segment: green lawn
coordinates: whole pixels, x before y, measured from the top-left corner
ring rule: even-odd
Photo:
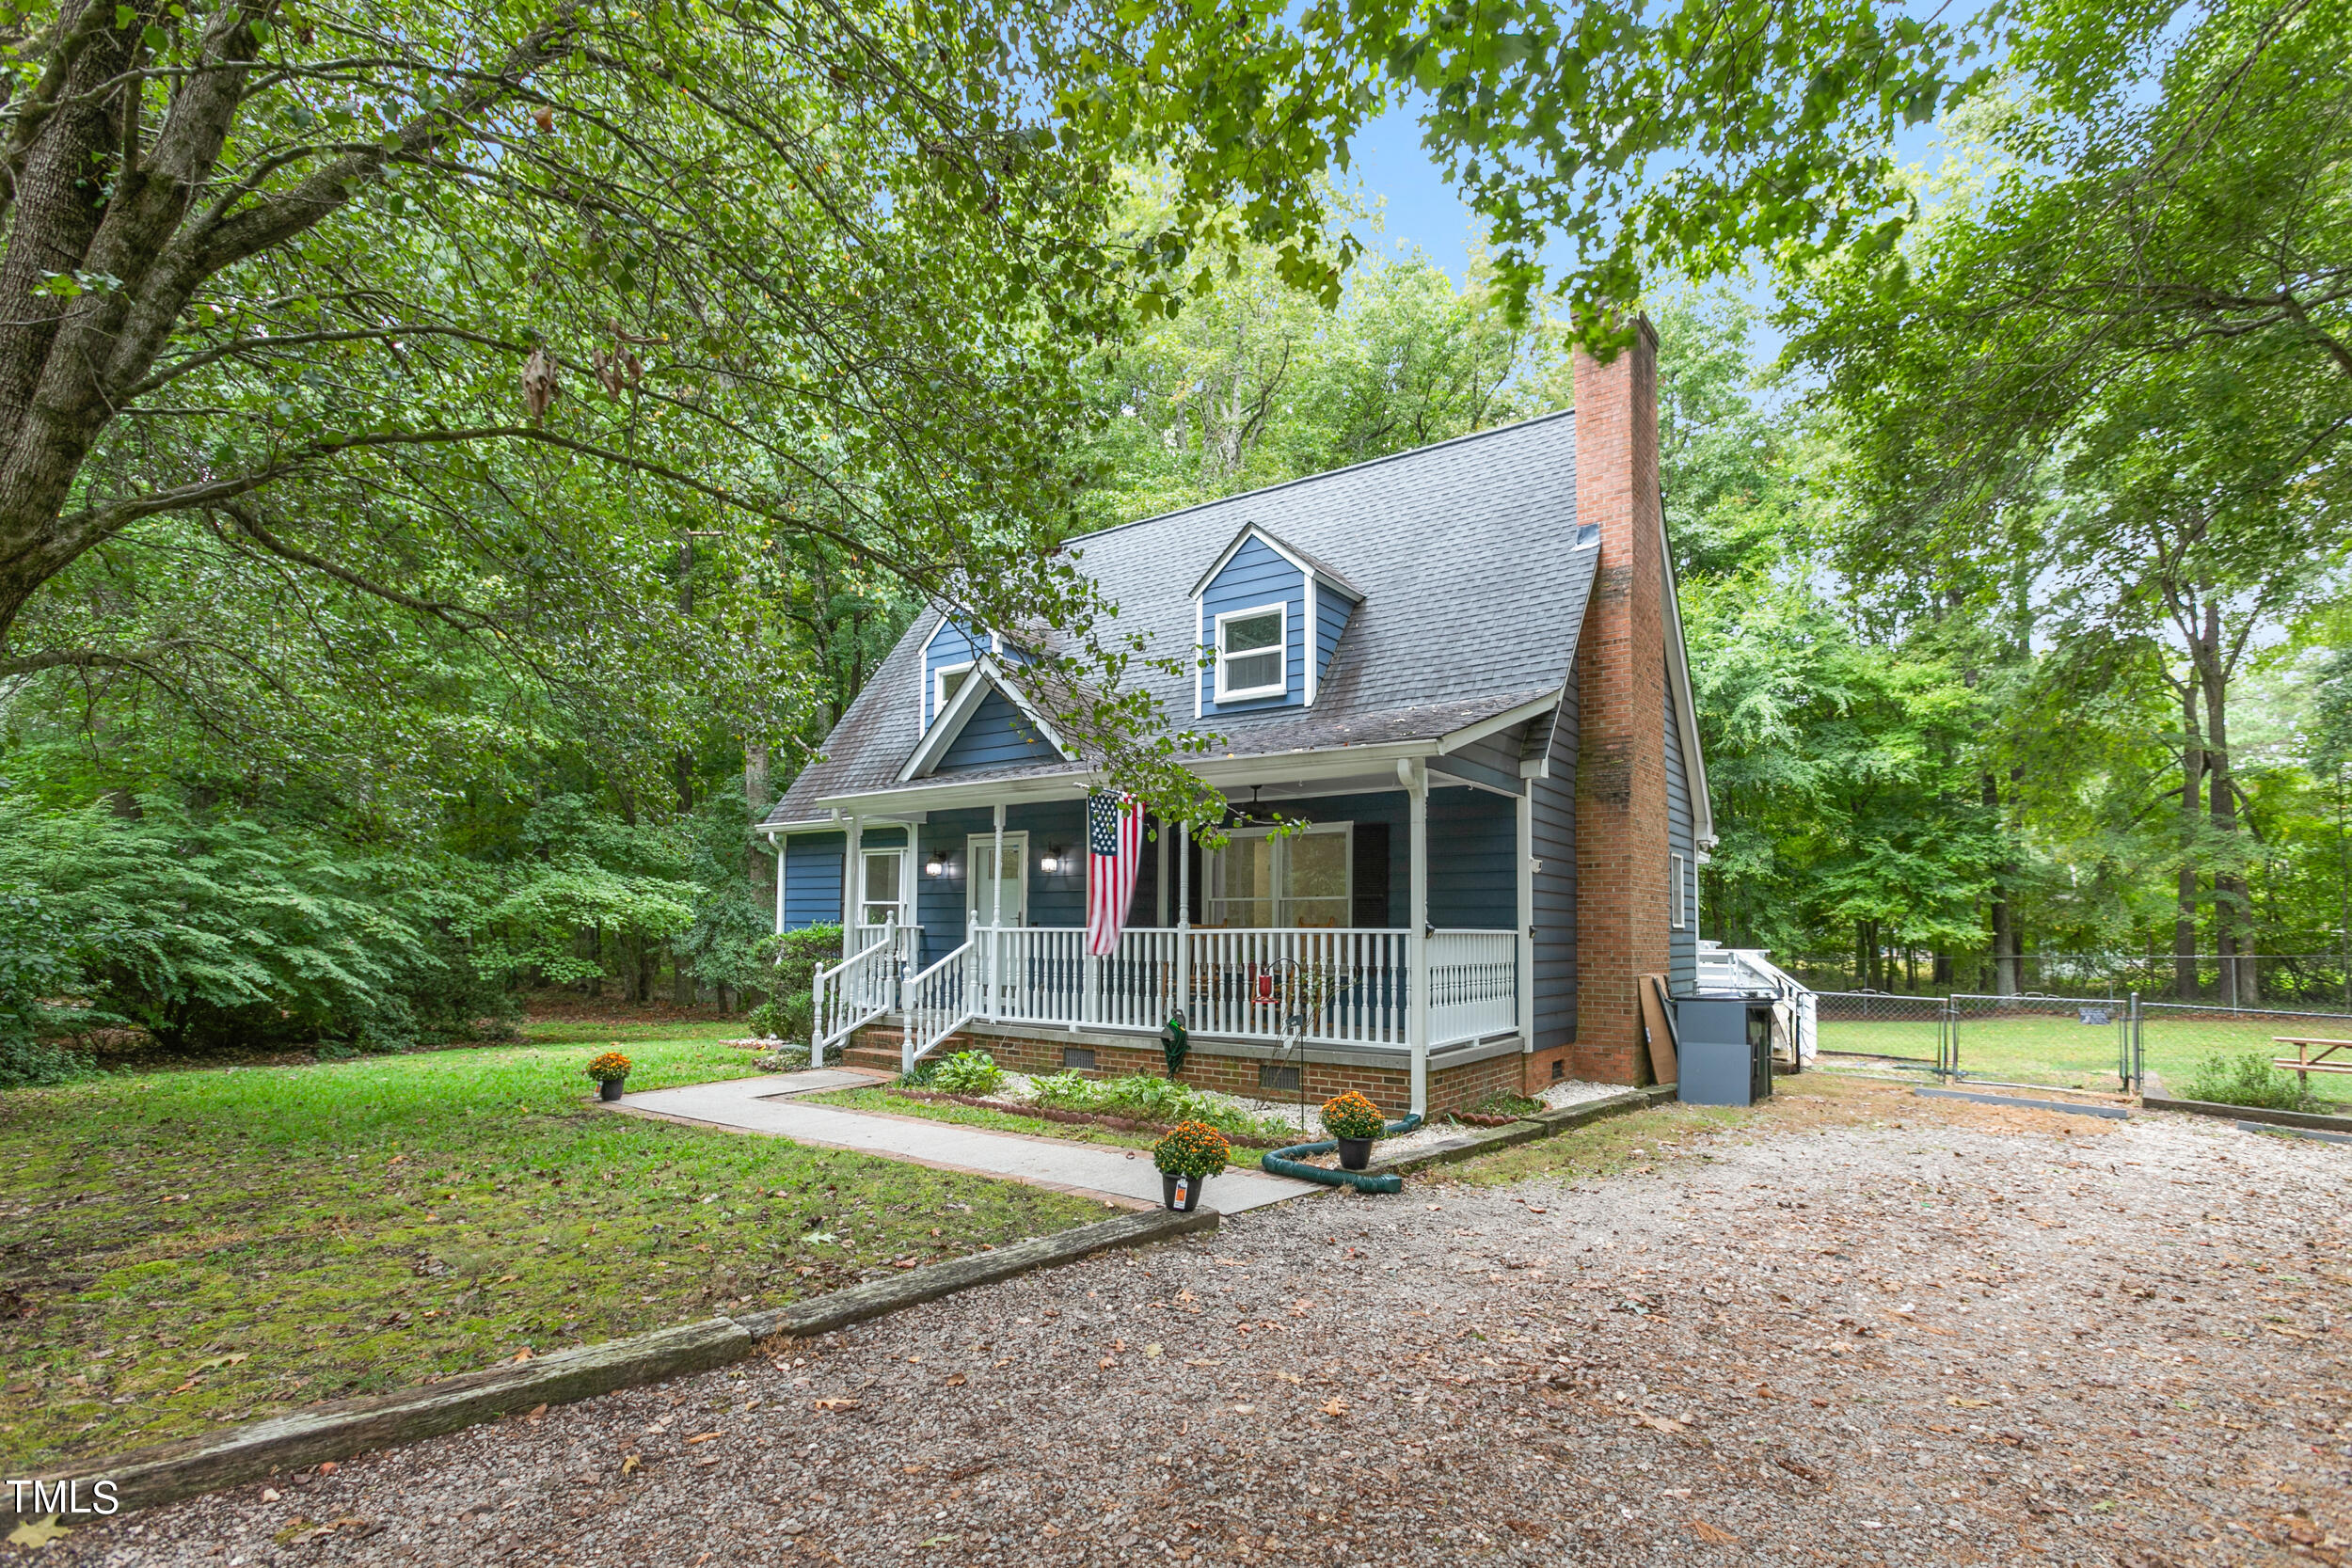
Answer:
[[[765,1138],[699,1130],[594,1109],[582,1065],[615,1037],[635,1061],[633,1090],[739,1076],[753,1070],[749,1053],[716,1044],[739,1025],[671,1024],[662,1039],[606,1025],[545,1026],[531,1043],[319,1065],[123,1075],[58,1088],[0,1093],[0,1474],[182,1436],[302,1402],[379,1389],[548,1350],[836,1289],[869,1272],[947,1257],[1103,1217],[1102,1205],[1067,1195]]]
[[[1963,1017],[1959,1023],[1960,1067],[1970,1077],[2094,1089],[2117,1089],[2114,1026],[2084,1025],[2072,1017]],[[2141,1039],[2145,1064],[2174,1093],[2184,1092],[2200,1060],[2210,1053],[2293,1054],[2292,1049],[2274,1044],[2273,1036],[2309,1034],[2328,1037],[2352,1033],[2338,1026],[2278,1019],[2241,1020],[2149,1012],[2144,1018]],[[1878,1021],[1864,1022],[1823,1021],[1818,1028],[1821,1052],[1918,1058],[1932,1063],[1937,1034],[1933,1022]],[[2338,1101],[2352,1101],[2352,1074],[2314,1074],[2311,1084],[2315,1096]]]
[[[808,1101],[898,1115],[913,1116],[969,1126],[1129,1148],[1150,1149],[1157,1140],[1156,1135],[1094,1125],[1073,1124],[957,1103],[916,1100],[898,1095],[884,1087],[837,1090],[807,1097]],[[1230,1156],[1233,1165],[1259,1168],[1263,1151],[1233,1145]]]

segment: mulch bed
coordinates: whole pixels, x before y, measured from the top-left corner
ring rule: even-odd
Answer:
[[[1172,1125],[1125,1117],[1104,1113],[1081,1112],[975,1096],[895,1086],[890,1092],[907,1098],[936,1102],[948,1102],[1073,1125],[1096,1125],[1115,1130],[1158,1135],[1172,1131]],[[1226,1132],[1228,1142],[1244,1148],[1268,1149],[1285,1147],[1296,1139],[1271,1139]]]

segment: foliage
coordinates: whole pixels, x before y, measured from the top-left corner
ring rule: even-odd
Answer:
[[[1335,1139],[1377,1139],[1385,1130],[1386,1118],[1375,1105],[1358,1091],[1349,1090],[1323,1103],[1320,1112],[1321,1121],[1326,1131]]]
[[[1165,1175],[1205,1179],[1226,1169],[1232,1146],[1221,1132],[1204,1121],[1187,1120],[1176,1125],[1152,1147],[1154,1164]]]
[[[985,1096],[993,1093],[1003,1085],[1004,1073],[992,1055],[982,1051],[967,1050],[948,1054],[940,1059],[930,1079],[930,1086],[943,1092]]]
[[[586,1069],[587,1075],[599,1083],[616,1082],[628,1078],[631,1067],[630,1058],[614,1048],[600,1053],[591,1060]]]
[[[1214,1125],[1230,1133],[1257,1138],[1287,1130],[1261,1119],[1224,1097],[1142,1073],[1107,1080],[1090,1080],[1074,1071],[1066,1070],[1033,1079],[1030,1097],[1035,1103],[1052,1108],[1106,1113],[1142,1121],[1170,1124],[1190,1120]]]
[[[2271,1053],[2260,1051],[2238,1053],[2214,1053],[2201,1059],[2186,1085],[2185,1095],[2189,1100],[2281,1111],[2305,1111],[2317,1108],[2316,1102],[2292,1072],[2275,1067]]]
[[[72,1019],[86,1015],[86,1008],[60,1017],[62,1009],[49,1004],[79,988],[80,979],[68,935],[37,897],[23,893],[0,894],[0,1088],[60,1082],[88,1069],[87,1059],[59,1046],[53,1037]]]

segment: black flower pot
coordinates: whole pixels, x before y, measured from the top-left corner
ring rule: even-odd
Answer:
[[[1168,1210],[1183,1212],[1193,1212],[1199,1206],[1201,1191],[1207,1177],[1181,1177],[1163,1172],[1164,1207]]]
[[[1338,1150],[1342,1168],[1352,1171],[1361,1171],[1367,1168],[1374,1142],[1372,1138],[1343,1138],[1338,1139]]]
[[[625,1085],[625,1079],[601,1080],[600,1086],[601,1099],[610,1103],[622,1100]]]

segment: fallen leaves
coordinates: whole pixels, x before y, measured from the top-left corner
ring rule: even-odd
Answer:
[[[621,1467],[621,1474],[626,1477],[634,1473],[642,1467],[642,1458],[638,1453],[632,1452],[624,1456]]]
[[[686,1446],[692,1446],[712,1441],[723,1435],[722,1432],[716,1430],[688,1436],[683,1441]]]
[[[28,1520],[21,1524],[6,1538],[8,1544],[28,1549],[40,1549],[72,1532],[72,1528],[59,1524],[56,1515],[53,1513],[38,1521]]]
[[[1970,1409],[1989,1408],[1994,1402],[1988,1400],[1964,1398],[1961,1396],[1947,1396],[1947,1403],[1956,1408]]]
[[[1693,1516],[1691,1521],[1692,1528],[1701,1541],[1710,1544],[1722,1545],[1736,1544],[1741,1539],[1731,1532]]]
[[[1318,1407],[1323,1414],[1333,1417],[1344,1416],[1347,1407],[1343,1400],[1336,1396]]]
[[[814,1407],[820,1412],[834,1412],[857,1408],[860,1402],[852,1398],[835,1397],[834,1398],[820,1398],[814,1402]]]

